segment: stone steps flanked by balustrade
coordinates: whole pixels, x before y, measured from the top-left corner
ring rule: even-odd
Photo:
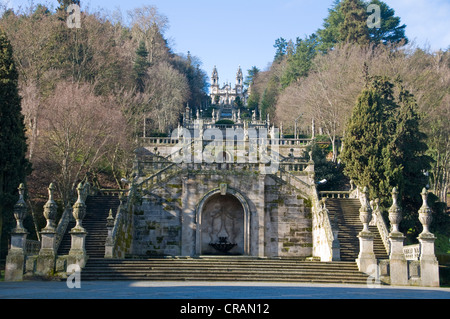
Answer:
[[[332,221],[336,215],[339,229],[338,237],[341,249],[341,261],[353,261],[358,257],[359,251],[359,244],[358,233],[362,230],[363,226],[359,218],[359,209],[361,206],[359,199],[337,198],[330,198],[326,200],[326,206],[329,211],[330,220]],[[377,227],[375,226],[369,226],[369,230],[374,234],[374,252],[377,259],[387,259],[388,256]]]

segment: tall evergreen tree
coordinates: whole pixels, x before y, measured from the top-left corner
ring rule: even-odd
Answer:
[[[148,60],[148,52],[145,45],[144,41],[141,41],[137,50],[136,51],[136,56],[133,67],[133,71],[136,88],[138,92],[143,92],[145,87],[145,81],[149,65]]]
[[[398,97],[398,110],[396,113],[396,124],[395,131],[391,140],[391,144],[386,149],[392,154],[395,160],[395,165],[402,168],[402,172],[401,176],[397,182],[399,186],[400,194],[404,210],[410,212],[417,212],[422,203],[420,192],[427,185],[428,179],[424,172],[430,170],[432,158],[425,154],[429,148],[425,142],[426,136],[421,130],[419,122],[420,118],[417,111],[418,107],[414,96],[401,85],[400,85]],[[413,216],[406,216],[405,221],[409,228],[415,228],[418,230],[420,226],[416,218],[407,218]]]
[[[323,28],[317,30],[317,34],[319,39],[318,50],[324,53],[336,46],[337,43],[339,43],[340,36],[339,35],[339,28],[343,21],[343,16],[340,10],[341,3],[340,0],[335,0],[333,6],[328,10],[329,12],[328,16],[324,19]]]
[[[344,0],[341,5],[340,9],[342,13],[343,17],[343,21],[339,28],[340,42],[347,43],[354,43],[362,45],[368,45],[370,41],[368,28],[367,23],[367,15],[365,7],[363,3],[359,0]]]
[[[261,100],[260,107],[260,111],[262,118],[267,118],[268,113],[273,120],[274,116],[275,108],[279,92],[279,79],[275,76],[270,78],[267,86],[262,95]]]
[[[395,11],[384,2],[379,0],[361,1],[355,2],[357,5],[351,5],[350,1],[342,0],[335,0],[332,6],[329,10],[329,14],[324,20],[323,27],[316,32],[319,39],[318,50],[322,52],[326,52],[334,47],[339,43],[351,41],[353,43],[358,43],[358,34],[352,26],[350,29],[351,21],[362,31],[362,36],[361,41],[366,43],[368,37],[370,42],[376,45],[381,43],[383,44],[404,42],[408,42],[405,32],[406,25],[400,23],[400,17],[395,16]],[[368,15],[367,9],[370,4],[374,4],[380,6],[381,24],[380,28],[373,27],[368,29],[367,22]],[[347,27],[344,28],[344,20],[347,15]],[[346,38],[350,35],[353,35],[353,40]],[[356,12],[353,8],[359,8]],[[349,34],[349,30],[354,30]]]
[[[275,40],[274,48],[276,48],[276,54],[275,52],[274,62],[280,62],[282,58],[286,55],[288,44],[288,42],[283,38],[281,37]]]
[[[248,74],[245,78],[244,83],[245,86],[250,87],[254,82],[255,78],[258,74],[261,71],[255,66],[251,67],[253,68],[247,70]]]
[[[12,212],[13,206],[17,198],[17,189],[20,183],[25,182],[26,176],[30,173],[31,167],[26,158],[27,147],[25,133],[24,118],[21,112],[21,100],[18,89],[18,73],[13,58],[13,52],[12,47],[4,31],[0,28],[0,240],[8,222],[12,220]]]
[[[317,38],[316,34],[312,34],[312,35],[303,39],[298,38],[294,55],[288,56],[286,68],[281,78],[281,84],[284,89],[291,84],[290,83],[302,77],[307,76],[312,64],[312,59],[316,56]]]
[[[390,159],[383,159],[383,151],[389,140],[388,128],[387,121],[388,117],[386,113],[387,106],[392,106],[392,86],[386,79],[380,78],[374,78],[368,83],[361,93],[354,109],[350,120],[345,130],[344,143],[344,147],[341,158],[345,166],[344,173],[358,185],[362,187],[368,186],[371,198],[377,197],[387,192],[389,188],[385,186],[386,175],[384,169],[386,162]]]
[[[380,15],[381,23],[380,28],[372,27],[374,28],[369,28],[369,34],[371,43],[377,44],[381,43],[383,44],[404,42],[405,44],[408,43],[408,39],[405,34],[406,24],[401,24],[400,17],[395,16],[395,10],[389,7],[385,2],[378,0],[372,0],[367,4],[374,4],[380,6]]]
[[[341,155],[345,168],[345,172],[359,187],[368,186],[372,198],[379,197],[383,206],[390,205],[390,193],[393,187],[398,187],[402,204],[405,209],[405,220],[411,220],[411,214],[417,211],[421,204],[420,195],[420,190],[426,186],[427,179],[423,172],[430,168],[430,158],[426,156],[427,146],[424,142],[426,137],[420,130],[416,103],[413,95],[401,86],[392,84],[386,77],[369,77],[368,84],[363,90],[354,109],[350,120],[346,128],[344,143],[344,149]],[[394,91],[399,91],[398,95],[394,95]],[[416,225],[408,225],[409,229]]]

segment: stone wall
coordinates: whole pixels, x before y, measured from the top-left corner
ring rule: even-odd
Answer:
[[[291,187],[286,185],[282,185],[271,177],[266,177],[265,198],[265,205],[266,213],[265,224],[266,229],[265,242],[265,255],[269,257],[307,257],[312,256],[312,224],[311,209],[308,205],[309,201],[304,199]]]
[[[173,178],[161,186],[153,190],[151,194],[147,194],[143,196],[140,203],[135,207],[134,216],[134,226],[132,254],[136,256],[176,256],[181,254],[181,201],[180,196],[182,187],[180,178]]]
[[[132,254],[138,256],[191,256],[221,253],[209,243],[218,243],[220,237],[226,237],[229,244],[236,244],[228,253],[264,257],[307,257],[312,255],[311,215],[310,208],[305,206],[305,201],[293,187],[286,185],[283,181],[261,174],[257,171],[200,170],[196,171],[183,170],[180,174],[143,195],[141,201],[135,207],[133,216],[134,224]]]

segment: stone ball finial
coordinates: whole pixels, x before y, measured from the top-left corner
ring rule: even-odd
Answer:
[[[18,188],[20,199],[21,200],[23,200],[24,199],[25,187],[24,183],[20,183],[19,187]]]
[[[53,201],[53,194],[56,189],[56,187],[54,183],[50,183],[49,187],[48,188],[49,200]]]
[[[83,188],[83,184],[80,182],[77,187],[78,198],[74,205],[73,206],[72,214],[76,221],[76,224],[72,231],[80,232],[84,232],[85,230],[82,225],[82,221],[85,216],[86,212],[86,206],[83,200],[82,196]]]
[[[26,231],[23,225],[23,220],[25,219],[27,212],[27,207],[24,198],[25,191],[25,187],[23,183],[21,183],[18,188],[19,194],[19,199],[15,205],[14,206],[14,212],[13,214],[16,221],[16,227],[13,232],[19,233],[27,232]]]
[[[114,227],[114,222],[115,220],[113,216],[112,209],[110,209],[109,212],[107,219],[107,223],[106,226],[109,227]]]
[[[430,235],[429,226],[431,224],[432,218],[432,211],[430,207],[428,206],[427,201],[428,193],[425,187],[423,189],[421,193],[423,203],[419,211],[419,220],[423,226],[423,230],[421,234],[419,235]]]
[[[360,220],[363,224],[363,232],[370,233],[369,228],[368,229],[369,224],[372,219],[372,211],[369,200],[369,194],[367,186],[365,186],[362,191],[363,195],[362,197],[360,211],[359,209],[360,215]]]
[[[51,183],[48,188],[49,199],[48,200],[44,206],[44,210],[43,214],[46,219],[47,223],[46,227],[43,229],[46,231],[50,231],[48,232],[54,231],[55,227],[55,221],[57,213],[57,205],[54,200],[53,195],[53,194],[56,189],[55,183]]]
[[[399,193],[396,187],[394,187],[391,193],[393,201],[392,205],[389,209],[389,220],[392,226],[392,233],[400,233],[399,229],[398,228],[400,223],[402,219],[402,215],[401,208],[399,207],[397,202]]]

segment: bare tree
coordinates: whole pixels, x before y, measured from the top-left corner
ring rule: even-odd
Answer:
[[[132,26],[131,32],[137,48],[137,44],[143,41],[148,51],[148,61],[152,64],[169,55],[169,51],[167,47],[167,42],[162,36],[169,26],[167,17],[159,13],[157,8],[154,6],[144,6],[128,11]]]
[[[73,84],[69,82],[62,82],[57,85],[54,94],[47,99],[43,112],[42,129],[44,133],[40,139],[40,147],[43,152],[41,160],[45,163],[48,175],[57,183],[64,205],[69,203],[74,189],[79,181],[84,179],[84,173],[94,170],[97,163],[118,140],[113,137],[123,133],[117,130],[122,126],[123,120],[122,114],[119,109],[102,98],[97,96],[93,92],[92,86],[88,85]]]
[[[357,97],[364,84],[363,73],[364,62],[369,59],[372,54],[372,48],[363,48],[346,45],[327,54],[316,57],[313,61],[313,66],[309,76],[293,84],[284,91],[279,98],[277,106],[277,121],[291,124],[293,119],[302,114],[303,124],[309,126],[313,121],[329,138],[333,148],[332,161],[337,161],[337,150],[336,146],[337,138],[343,135],[343,131]]]

